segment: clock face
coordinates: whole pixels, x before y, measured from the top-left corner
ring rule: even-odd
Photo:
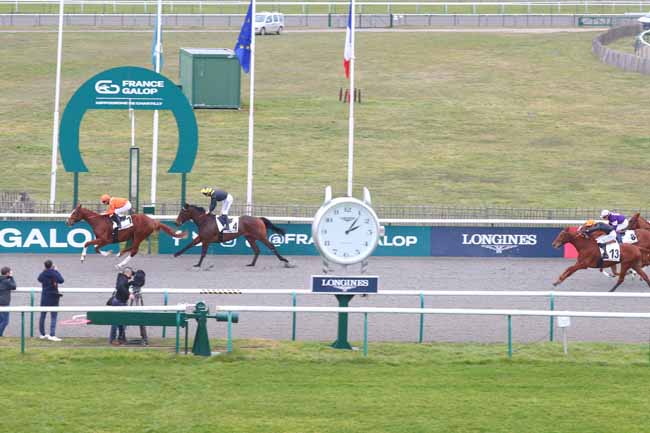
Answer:
[[[342,264],[351,264],[360,262],[369,256],[377,246],[379,238],[379,223],[376,215],[372,209],[361,201],[351,198],[339,198],[332,201],[319,210],[314,220],[312,232],[315,243],[322,255],[331,262]]]

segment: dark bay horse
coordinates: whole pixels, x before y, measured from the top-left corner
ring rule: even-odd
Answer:
[[[130,228],[118,231],[118,242],[128,241],[132,242],[131,247],[120,251],[119,257],[128,251],[131,252],[125,259],[116,266],[118,269],[124,266],[131,258],[137,254],[140,243],[155,231],[162,230],[166,233],[176,238],[183,238],[187,237],[187,232],[175,233],[167,226],[142,214],[135,214],[131,216],[133,224]],[[112,222],[108,215],[101,215],[78,205],[73,211],[67,220],[66,225],[71,226],[76,223],[83,220],[87,222],[91,227],[95,235],[95,239],[85,243],[81,254],[81,261],[84,261],[88,247],[94,244],[96,252],[104,256],[111,255],[110,251],[101,251],[100,248],[113,242],[112,231],[113,233]]]
[[[580,233],[571,233],[568,227],[561,231],[552,244],[554,248],[559,248],[566,243],[570,243],[575,247],[578,252],[577,262],[564,271],[553,284],[554,286],[558,285],[571,275],[578,270],[590,268],[601,268],[614,266],[617,262],[609,261],[602,261],[599,248],[595,240],[587,237]],[[650,251],[644,250],[642,254],[642,249],[630,244],[621,244],[621,269],[616,283],[610,291],[613,292],[624,280],[629,269],[634,269],[650,288],[650,280],[642,269],[642,255],[650,253]]]
[[[267,238],[267,229],[270,229],[276,233],[283,235],[285,234],[284,230],[276,226],[266,218],[243,215],[239,217],[239,224],[237,233],[219,233],[215,216],[211,214],[207,214],[204,208],[197,206],[190,205],[186,203],[182,208],[176,220],[176,225],[179,226],[190,220],[194,222],[198,228],[198,236],[190,243],[174,254],[174,257],[178,257],[190,248],[201,242],[202,248],[200,259],[194,267],[200,267],[208,249],[209,243],[218,243],[227,242],[244,235],[254,252],[254,257],[252,262],[246,266],[255,266],[260,250],[255,242],[260,241],[274,253],[278,259],[285,263],[285,267],[291,267],[289,261],[278,253],[275,247]]]

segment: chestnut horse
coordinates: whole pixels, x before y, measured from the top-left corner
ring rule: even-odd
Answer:
[[[200,243],[202,244],[202,249],[199,261],[194,267],[200,267],[207,253],[208,247],[210,243],[218,243],[227,242],[244,235],[254,252],[254,257],[252,262],[246,266],[254,266],[260,253],[260,249],[255,242],[260,241],[274,253],[278,259],[285,263],[285,267],[292,267],[288,260],[279,254],[274,246],[267,238],[267,229],[270,229],[276,233],[283,235],[285,234],[284,230],[276,226],[266,218],[261,218],[244,215],[239,217],[239,224],[237,233],[219,233],[215,216],[211,214],[207,214],[204,208],[197,206],[190,205],[186,203],[182,208],[176,220],[176,225],[180,226],[191,219],[198,228],[198,236],[190,243],[174,254],[174,257],[178,257],[190,248]]]
[[[636,213],[629,219],[628,224],[628,229],[631,230],[641,229],[648,230],[650,229],[650,222],[649,222],[640,216],[640,213]]]
[[[608,261],[602,261],[599,247],[595,241],[580,233],[571,233],[568,228],[564,228],[558,235],[552,244],[554,248],[559,248],[566,243],[570,243],[575,247],[578,252],[577,262],[565,270],[553,284],[554,286],[558,285],[575,272],[582,269],[610,267],[614,266],[618,262]],[[621,269],[616,283],[610,291],[613,292],[624,280],[629,269],[634,269],[650,288],[650,280],[642,269],[642,255],[650,253],[650,251],[641,249],[631,244],[621,244],[621,262],[620,260]]]
[[[151,235],[155,231],[162,230],[171,236],[178,238],[186,238],[187,232],[175,233],[167,226],[142,214],[135,214],[130,217],[132,217],[133,226],[129,228],[118,231],[118,242],[128,241],[132,242],[130,248],[126,248],[119,253],[119,257],[130,250],[130,253],[123,261],[115,266],[119,269],[124,266],[131,258],[137,254],[141,242]],[[77,205],[67,220],[66,225],[71,226],[80,221],[86,221],[91,227],[95,235],[95,239],[85,243],[81,254],[81,262],[83,263],[85,259],[87,248],[92,245],[96,246],[94,250],[104,256],[110,255],[111,251],[101,251],[100,248],[106,245],[114,243],[112,234],[113,230],[112,221],[108,215],[102,215]]]

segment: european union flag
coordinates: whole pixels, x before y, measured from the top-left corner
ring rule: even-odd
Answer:
[[[252,1],[249,5],[248,11],[241,28],[237,43],[234,49],[244,73],[248,73],[250,68],[251,54],[252,23]]]

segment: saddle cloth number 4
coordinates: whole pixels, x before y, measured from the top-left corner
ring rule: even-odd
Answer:
[[[234,217],[230,217],[229,220],[229,230],[224,231],[223,229],[224,227],[219,218],[215,218],[218,226],[218,230],[221,232],[226,233],[238,233],[238,228],[239,218],[240,217],[236,216]]]

